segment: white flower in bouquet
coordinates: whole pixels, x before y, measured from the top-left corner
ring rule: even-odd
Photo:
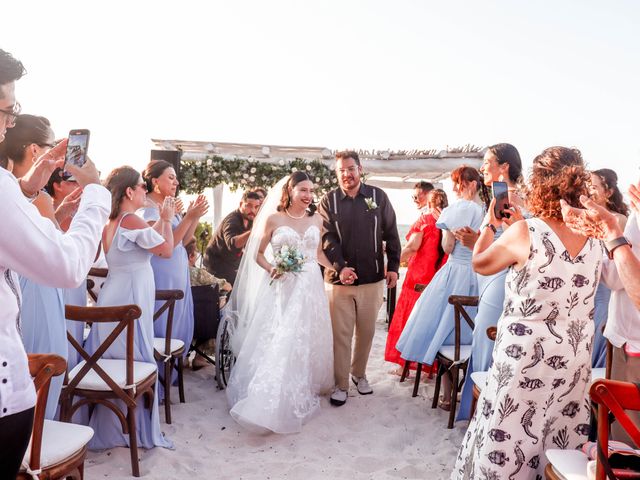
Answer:
[[[305,261],[304,255],[294,246],[284,244],[274,256],[274,266],[277,275],[282,275],[285,273],[292,273],[296,274],[302,271]],[[272,279],[270,285],[273,283],[274,279]]]

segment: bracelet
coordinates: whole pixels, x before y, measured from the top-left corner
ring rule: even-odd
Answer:
[[[40,191],[39,190],[34,193],[35,194],[29,195],[27,194],[22,186],[22,179],[21,177],[18,181],[19,186],[22,193],[28,200],[28,201],[32,203],[39,195]]]
[[[486,223],[482,228],[483,230],[488,227],[489,228],[493,231],[494,235],[495,234],[497,233],[497,229],[493,224],[489,223]]]

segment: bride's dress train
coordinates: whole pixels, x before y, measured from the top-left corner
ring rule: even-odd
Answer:
[[[320,407],[320,394],[328,392],[334,383],[333,370],[333,346],[331,320],[321,272],[316,260],[320,234],[318,227],[312,225],[302,234],[288,226],[280,226],[274,230],[271,241],[274,252],[284,245],[294,245],[303,252],[306,262],[302,272],[295,274],[288,273],[259,292],[258,308],[236,360],[226,391],[233,418],[246,428],[258,432],[294,433],[300,431],[303,423],[311,417]]]

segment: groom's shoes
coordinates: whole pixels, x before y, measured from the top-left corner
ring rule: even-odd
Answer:
[[[353,382],[356,386],[358,391],[361,395],[366,395],[374,393],[370,386],[366,377],[358,377],[352,376],[351,378]]]
[[[348,396],[348,392],[337,387],[336,387],[330,396],[330,403],[335,406],[341,406],[345,404]]]

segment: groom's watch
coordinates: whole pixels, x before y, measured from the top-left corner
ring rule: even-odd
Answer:
[[[632,246],[630,242],[623,236],[621,236],[609,241],[604,242],[604,247],[608,255],[609,259],[613,259],[613,253],[617,248],[625,245]]]

